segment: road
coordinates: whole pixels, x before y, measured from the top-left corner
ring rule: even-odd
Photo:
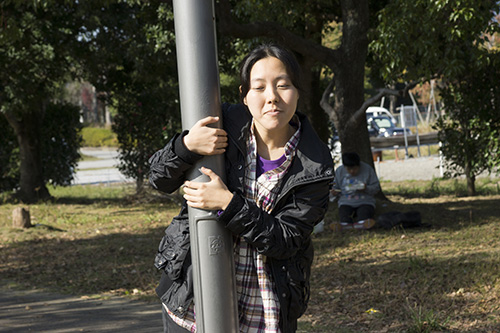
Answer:
[[[118,161],[118,153],[116,149],[110,148],[82,148],[81,153],[85,155],[94,157],[98,159],[83,161],[78,163],[77,170],[72,185],[98,184],[133,182],[133,180],[125,176],[117,169]],[[441,177],[441,173],[439,167],[439,158],[436,156],[426,156],[424,157],[375,162],[375,167],[377,174],[381,180],[390,181],[419,180],[428,180]]]
[[[138,332],[151,333],[162,332],[162,324],[161,305],[159,301],[150,303],[130,300],[122,297],[112,297],[108,299],[97,299],[53,293],[49,293],[37,290],[29,290],[23,291],[9,288],[5,282],[0,280],[0,332],[17,332],[21,333],[28,332],[45,332],[58,333],[81,332],[125,332],[134,333]]]

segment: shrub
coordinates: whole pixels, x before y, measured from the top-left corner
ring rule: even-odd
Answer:
[[[17,140],[13,130],[8,123],[6,118],[0,113],[0,192],[13,189],[19,182],[20,173],[19,172],[20,163],[19,156],[19,150]]]
[[[79,107],[66,103],[52,103],[47,106],[40,133],[41,138],[41,155],[42,161],[44,182],[56,185],[68,185],[73,178],[74,169],[79,158],[78,150],[81,142],[79,116]],[[18,143],[13,130],[8,123],[3,114],[0,119],[0,192],[12,190],[19,186],[20,172],[20,161]]]
[[[110,129],[94,127],[84,127],[81,132],[82,134],[82,146],[87,147],[115,147],[118,145],[117,138],[116,134]]]

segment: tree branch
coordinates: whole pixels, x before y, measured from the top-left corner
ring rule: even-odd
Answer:
[[[215,6],[216,15],[219,20],[218,25],[219,30],[222,34],[245,39],[263,36],[272,38],[292,50],[299,53],[304,56],[312,58],[316,61],[326,65],[333,70],[338,66],[340,56],[338,51],[323,46],[293,33],[279,24],[274,22],[265,21],[241,24],[236,22],[233,18],[231,6],[227,0],[218,0]]]
[[[419,81],[413,81],[406,85],[403,89],[399,90],[387,88],[383,88],[376,90],[378,91],[376,95],[372,97],[367,99],[357,111],[352,115],[347,123],[347,127],[353,126],[356,123],[361,120],[367,109],[371,105],[377,102],[383,97],[387,95],[399,96],[402,97],[408,95],[408,91],[412,89],[417,85]]]
[[[329,101],[329,97],[333,90],[334,82],[334,80],[332,79],[323,93],[320,101],[320,105],[324,111],[328,114],[333,121],[338,124],[338,117],[334,110],[330,104]]]

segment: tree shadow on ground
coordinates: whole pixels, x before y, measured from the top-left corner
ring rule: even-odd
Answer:
[[[415,327],[419,322],[430,321],[430,317],[434,318],[436,327],[441,326],[442,330],[449,332],[493,332],[498,322],[494,320],[500,315],[498,293],[490,293],[477,286],[485,284],[494,289],[495,275],[487,272],[500,270],[500,259],[498,255],[478,253],[445,257],[430,257],[415,255],[399,257],[394,256],[383,262],[376,262],[358,257],[350,260],[334,261],[313,270],[312,280],[313,286],[313,293],[308,313],[319,323],[331,323],[331,327],[351,329],[355,332],[362,331],[366,332],[381,331],[406,332]],[[366,312],[370,309],[377,310],[372,314]]]
[[[316,259],[312,274],[312,289],[311,304],[304,319],[310,322],[311,331],[348,332],[385,332],[432,331],[431,322],[435,323],[434,331],[461,332],[495,332],[500,326],[498,319],[500,314],[500,297],[497,273],[500,269],[500,257],[496,247],[500,209],[498,196],[490,197],[452,198],[448,201],[438,200],[391,202],[377,208],[377,214],[390,211],[420,211],[423,222],[431,224],[431,228],[391,229],[354,230],[336,233],[326,228],[325,232],[314,236]],[[480,229],[483,235],[491,231],[491,239],[474,236]],[[331,207],[328,218],[336,219],[336,207]],[[422,325],[423,330],[416,330],[417,325]],[[378,312],[367,313],[370,308]]]
[[[135,288],[137,294],[152,295],[155,286],[159,279],[160,274],[153,265],[154,257],[160,240],[163,235],[164,227],[159,227],[140,231],[120,232],[103,235],[96,235],[74,240],[51,237],[13,243],[3,247],[0,256],[2,264],[0,268],[0,274],[3,278],[15,281],[24,287],[45,289],[78,295],[99,294],[104,293],[131,294]]]

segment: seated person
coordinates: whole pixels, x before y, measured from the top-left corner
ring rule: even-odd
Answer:
[[[340,222],[342,229],[371,229],[375,224],[374,216],[376,203],[374,195],[380,191],[380,184],[375,172],[371,166],[361,161],[359,155],[356,153],[347,152],[342,154],[342,165],[336,169],[335,180],[332,192],[339,197],[338,201]]]

